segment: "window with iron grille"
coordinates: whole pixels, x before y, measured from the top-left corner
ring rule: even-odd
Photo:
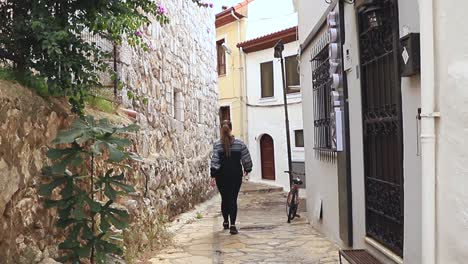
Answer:
[[[314,47],[311,61],[312,65],[313,98],[314,108],[314,149],[320,153],[333,151],[332,146],[332,138],[331,134],[332,130],[331,123],[331,113],[332,109],[331,100],[331,81],[329,70],[330,70],[329,55],[329,38],[328,34],[324,34],[317,42]]]

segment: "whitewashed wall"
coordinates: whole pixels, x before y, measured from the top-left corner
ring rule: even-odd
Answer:
[[[274,50],[272,48],[246,54],[247,80],[248,112],[248,143],[254,164],[254,169],[251,175],[251,181],[264,182],[280,186],[287,190],[289,189],[289,181],[288,174],[283,172],[288,170],[287,145],[286,137],[283,92],[281,74],[281,65],[278,59],[273,59]],[[303,129],[301,97],[301,93],[288,95],[288,103],[291,137],[291,141],[293,162],[304,162],[304,148],[294,148],[294,130],[298,130]],[[276,181],[272,181],[262,180],[261,162],[260,153],[260,139],[263,134],[269,134],[274,140]],[[274,98],[261,98],[261,78],[260,63],[274,61]],[[285,49],[283,53],[285,57],[297,54],[298,42],[285,44]]]
[[[468,2],[457,0],[452,1],[434,0],[434,38],[436,69],[435,83],[436,91],[436,106],[442,115],[436,124],[436,135],[437,139],[436,152],[436,246],[436,264],[442,264],[446,263],[455,264],[467,263],[468,255],[468,155],[468,35],[468,27],[464,26],[462,21],[466,21],[466,11],[468,7]]]
[[[357,32],[356,10],[353,5],[345,5],[345,31],[346,47],[350,48],[351,64],[351,69],[346,72],[348,81],[349,103],[350,133],[353,221],[353,244],[355,248],[366,248],[386,263],[395,263],[372,246],[366,243],[365,216],[365,197],[363,152],[361,90],[358,71],[359,55]],[[421,212],[419,208],[421,201],[420,185],[421,181],[420,160],[417,149],[416,115],[420,102],[420,88],[419,75],[408,78],[402,78],[402,100],[404,144],[405,234],[404,258],[406,263],[420,263],[420,233]],[[314,143],[313,132],[314,127],[312,119],[304,118],[304,128],[306,151],[306,172],[311,188],[308,189],[308,211],[312,224],[338,243],[342,243],[339,234],[338,186],[336,164],[324,162],[316,159],[313,147]],[[300,44],[304,41],[312,29],[323,14],[328,6],[321,1],[316,5],[306,0],[298,0]],[[303,86],[303,115],[313,115],[311,70],[309,61],[313,43],[302,53],[301,74]],[[399,1],[400,9],[400,33],[419,32],[419,19],[417,9],[417,3],[405,1]],[[315,218],[319,200],[322,200],[323,216],[321,220]]]
[[[312,72],[310,60],[312,56],[314,41],[308,48],[302,51],[300,69],[301,67],[301,78],[303,101],[304,131],[305,151],[305,168],[308,185],[307,192],[307,209],[310,222],[313,226],[317,228],[331,239],[338,242],[340,241],[339,234],[338,185],[337,169],[336,163],[326,162],[317,159],[314,149],[313,91],[312,84]],[[309,34],[318,22],[328,6],[324,1],[317,1],[299,0],[297,5],[299,25],[299,42],[303,44]],[[317,218],[317,212],[320,208],[320,201],[322,201],[322,221]]]

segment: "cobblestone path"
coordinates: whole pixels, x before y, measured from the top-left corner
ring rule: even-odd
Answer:
[[[323,264],[338,263],[338,248],[334,243],[330,242],[308,224],[305,218],[295,219],[292,224],[286,224],[285,204],[285,193],[276,191],[267,193],[255,191],[258,187],[248,182],[243,188],[254,192],[240,193],[238,222],[239,234],[233,236],[227,231],[222,231],[222,217],[219,211],[220,200],[219,195],[203,204],[194,210],[181,216],[178,223],[174,223],[170,229],[174,234],[174,245],[164,249],[149,259],[149,263],[176,264],[201,264],[274,263],[281,264],[292,263]]]

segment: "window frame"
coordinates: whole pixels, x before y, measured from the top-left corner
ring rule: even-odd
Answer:
[[[222,39],[221,39],[216,42],[217,52],[217,66],[218,76],[224,76],[227,74],[226,59],[226,52],[222,46],[223,43],[226,43],[224,38]]]
[[[221,107],[220,105],[219,112],[219,116],[220,122],[221,124],[224,120],[228,120],[232,122],[231,119],[232,118],[231,113],[231,106],[227,105],[222,105]],[[227,119],[223,118],[223,109],[227,109],[228,116],[229,118]]]
[[[173,97],[173,118],[176,120],[183,122],[185,121],[184,110],[184,100],[182,92],[177,90],[174,90]]]
[[[272,61],[268,61],[260,63],[260,92],[261,98],[271,98],[275,97],[275,91],[274,70],[274,62]],[[264,94],[264,88],[263,90],[264,84],[264,77],[263,66],[266,65],[270,65],[271,63],[271,95],[268,95],[268,96]]]
[[[295,142],[294,146],[297,148],[303,148],[305,147],[304,136],[304,130],[302,129],[297,129],[295,130],[294,131],[294,138],[295,138],[294,142]],[[298,145],[298,132],[301,132],[302,134],[302,146]]]
[[[285,64],[285,71],[286,85],[287,85],[286,89],[286,93],[288,94],[292,94],[299,93],[300,91],[301,82],[300,79],[300,75],[298,71],[297,67],[299,67],[299,62],[297,59],[297,54],[295,55],[288,56],[284,58]],[[288,64],[288,61],[292,59],[297,63],[296,71],[297,75],[298,84],[290,85],[289,84]],[[298,89],[291,89],[293,88],[300,88]]]

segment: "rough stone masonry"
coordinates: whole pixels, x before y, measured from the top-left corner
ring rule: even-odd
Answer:
[[[120,95],[124,107],[138,111],[137,121],[142,129],[134,138],[134,149],[144,158],[144,162],[138,165],[131,180],[136,184],[138,193],[121,202],[133,215],[133,223],[126,237],[131,247],[142,248],[156,235],[161,215],[175,215],[205,199],[210,193],[208,170],[211,145],[217,134],[217,119],[216,64],[214,16],[211,9],[197,8],[190,0],[162,0],[162,4],[166,7],[171,20],[169,24],[162,27],[155,23],[148,25],[144,28],[144,37],[155,50],[147,52],[125,46],[118,48],[119,68],[119,78],[126,84]],[[44,263],[57,256],[57,241],[62,236],[53,226],[54,214],[44,209],[36,191],[40,181],[40,169],[46,162],[46,147],[55,137],[57,130],[68,126],[74,117],[68,113],[63,104],[44,100],[22,86],[0,81],[0,253],[2,263]]]

